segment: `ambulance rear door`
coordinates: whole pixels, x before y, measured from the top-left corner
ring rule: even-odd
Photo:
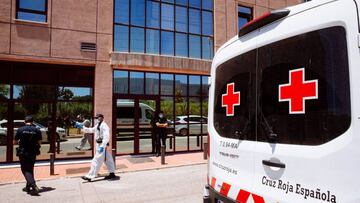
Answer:
[[[351,113],[352,107],[350,82],[354,81],[350,76],[356,72],[350,69],[354,52],[358,54],[357,43],[358,32],[356,7],[353,1],[339,0],[320,5],[288,17],[283,21],[260,28],[258,39],[257,104],[257,118],[256,143],[254,163],[255,169],[254,192],[262,196],[266,202],[360,202],[359,173],[360,156],[358,142],[354,132],[354,123],[358,122]]]

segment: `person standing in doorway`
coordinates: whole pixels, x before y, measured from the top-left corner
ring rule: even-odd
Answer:
[[[75,127],[80,128],[82,128],[82,132],[85,133],[95,133],[96,147],[96,152],[91,164],[91,168],[87,175],[86,176],[82,176],[81,178],[88,181],[92,181],[90,180],[96,177],[101,167],[105,160],[105,163],[110,174],[106,176],[105,179],[112,179],[117,178],[115,175],[115,168],[114,161],[112,156],[106,149],[107,146],[109,146],[110,137],[109,128],[107,124],[106,124],[104,120],[104,116],[101,114],[97,114],[94,119],[97,119],[97,124],[92,128],[83,127],[81,123],[76,123]]]
[[[34,177],[34,165],[36,160],[36,156],[40,154],[40,150],[42,137],[41,132],[33,123],[33,116],[25,116],[25,126],[21,127],[18,129],[14,139],[14,143],[15,145],[19,144],[19,146],[16,150],[16,154],[19,158],[20,163],[22,172],[26,180],[26,187],[22,190],[32,195],[39,195],[39,189],[36,184]]]
[[[167,119],[165,116],[163,111],[160,111],[157,118],[155,123],[156,125],[156,130],[157,134],[156,141],[156,156],[159,156],[161,152],[160,153],[161,146],[164,146],[166,150],[166,147],[167,130],[168,124]]]

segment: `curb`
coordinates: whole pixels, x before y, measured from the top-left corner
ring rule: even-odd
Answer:
[[[115,171],[115,174],[122,174],[138,172],[142,172],[154,170],[170,169],[173,168],[187,167],[199,165],[203,165],[207,164],[207,162],[205,163],[196,163],[180,165],[164,167],[158,167],[146,169],[141,169],[129,171]],[[36,182],[49,181],[53,180],[68,179],[75,178],[79,178],[83,175],[77,175],[73,176],[69,176],[57,177],[53,177],[36,180]],[[8,182],[4,183],[0,183],[0,186],[12,185],[24,183],[27,182],[24,180],[22,181]],[[99,177],[106,175],[104,174],[99,174]]]

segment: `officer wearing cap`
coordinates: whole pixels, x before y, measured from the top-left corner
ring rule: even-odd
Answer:
[[[18,148],[16,148],[16,154],[19,158],[20,163],[22,172],[26,180],[26,187],[22,190],[32,195],[38,195],[39,189],[36,184],[34,177],[34,165],[36,160],[36,156],[40,154],[41,140],[42,138],[41,131],[33,125],[33,120],[32,116],[25,116],[25,126],[21,127],[18,129],[14,139],[14,145],[20,144]]]
[[[96,146],[96,152],[91,164],[91,168],[87,175],[82,177],[82,179],[89,181],[97,176],[98,173],[104,161],[109,171],[109,175],[104,178],[107,179],[111,179],[116,178],[115,173],[115,168],[113,158],[112,156],[106,149],[110,140],[110,136],[109,129],[108,125],[106,124],[104,120],[104,116],[102,114],[98,114],[94,117],[97,119],[97,123],[93,128],[89,128],[82,126],[79,122],[75,125],[76,127],[81,128],[84,133],[93,133],[95,134]]]

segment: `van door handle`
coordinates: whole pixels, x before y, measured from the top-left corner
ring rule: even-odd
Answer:
[[[284,168],[287,166],[283,163],[276,163],[268,160],[264,160],[263,159],[262,164],[267,166],[280,168]]]

